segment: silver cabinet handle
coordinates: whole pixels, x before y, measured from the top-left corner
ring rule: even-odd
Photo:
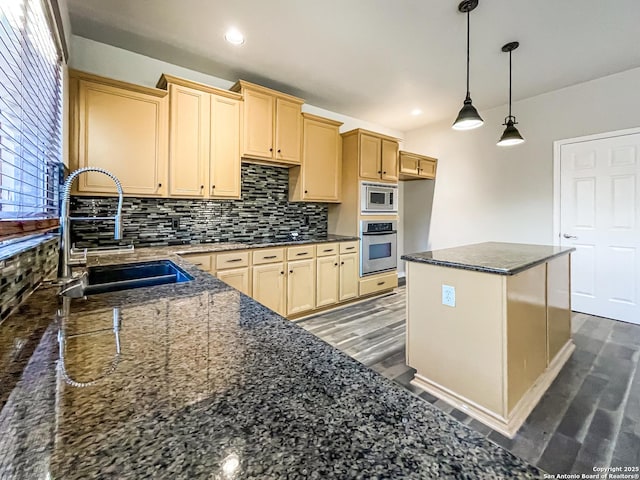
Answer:
[[[578,236],[570,235],[565,233],[564,235],[563,233],[563,237],[566,239],[576,239],[577,237]]]

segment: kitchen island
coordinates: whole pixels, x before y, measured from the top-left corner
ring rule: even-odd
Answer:
[[[100,258],[100,264],[169,258],[195,279],[189,282],[96,295],[83,299],[66,299],[60,304],[54,288],[40,288],[0,326],[0,368],[6,370],[17,349],[34,342],[34,349],[23,372],[11,371],[16,380],[0,413],[0,478],[239,479],[328,478],[541,478],[543,473],[417,397],[175,254],[180,247],[138,249],[134,254]]]
[[[488,242],[479,244],[405,255],[407,280],[407,363],[417,371],[412,383],[451,404],[503,434],[512,438],[575,349],[571,339],[570,278],[570,248],[551,246]]]

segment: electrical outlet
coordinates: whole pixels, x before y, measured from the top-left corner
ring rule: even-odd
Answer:
[[[442,284],[442,304],[451,307],[455,307],[455,287]]]

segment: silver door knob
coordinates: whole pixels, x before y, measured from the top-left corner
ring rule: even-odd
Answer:
[[[577,237],[578,236],[570,235],[565,233],[564,235],[563,233],[563,237],[566,239],[576,239]]]

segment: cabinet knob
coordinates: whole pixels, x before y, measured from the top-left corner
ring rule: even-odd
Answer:
[[[280,274],[283,275],[284,275],[284,271],[281,271]]]
[[[343,262],[342,260],[341,265],[344,265],[344,261]]]
[[[376,172],[379,174],[380,174],[383,172],[381,171]]]
[[[215,185],[212,185],[211,188],[212,190],[215,189]]]
[[[306,194],[309,192],[306,190],[303,192]]]
[[[200,189],[204,189],[204,185],[202,185],[201,184]]]
[[[281,149],[279,149],[278,148],[277,153],[281,153]]]
[[[289,273],[292,274],[294,273],[293,270],[290,270]]]
[[[384,171],[383,170],[383,174],[386,174],[388,172]]]
[[[334,263],[334,266],[338,266],[338,263]]]
[[[269,151],[272,152],[273,152],[273,148],[269,148]]]
[[[158,186],[158,188],[161,188],[162,187],[162,183],[159,183]]]

